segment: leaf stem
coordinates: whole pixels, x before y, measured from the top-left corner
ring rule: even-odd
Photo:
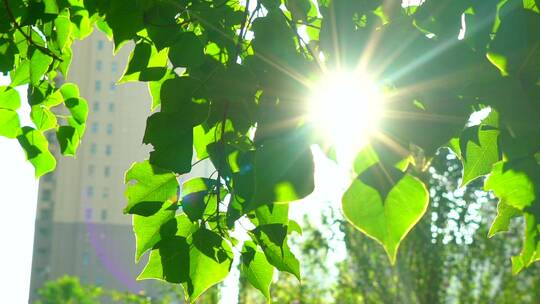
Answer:
[[[28,42],[28,43],[41,51],[47,55],[61,62],[63,62],[63,60],[47,48],[39,45],[35,43],[32,39],[31,35],[28,35],[25,33],[17,22],[15,17],[9,5],[8,0],[3,0],[3,3],[6,9],[6,11],[11,22],[14,26],[24,37]]]

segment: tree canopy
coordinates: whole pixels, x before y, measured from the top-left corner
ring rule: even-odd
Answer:
[[[512,218],[524,217],[526,225],[521,253],[512,257],[512,269],[515,274],[540,259],[540,13],[538,0],[512,0],[490,1],[457,0],[410,2],[371,0],[248,0],[244,1],[164,0],[116,0],[112,1],[52,0],[2,0],[0,15],[0,72],[9,74],[12,83],[0,88],[0,135],[18,140],[39,177],[55,169],[56,161],[48,147],[54,133],[64,156],[74,156],[85,131],[88,107],[76,84],[57,81],[60,77],[69,81],[69,66],[73,57],[72,42],[87,38],[95,27],[112,39],[116,51],[128,43],[135,44],[120,82],[147,82],[152,98],[152,114],[147,120],[143,143],[153,146],[148,159],[134,164],[126,173],[128,203],[123,212],[132,215],[137,242],[136,260],[149,251],[148,263],[138,278],[164,280],[182,285],[191,302],[228,275],[233,259],[241,258],[241,270],[251,284],[267,296],[274,269],[290,273],[300,279],[299,262],[288,245],[288,236],[299,226],[288,218],[288,202],[302,199],[314,191],[314,163],[311,147],[317,144],[332,157],[332,150],[306,118],[306,97],[326,71],[354,69],[360,65],[383,87],[386,103],[379,133],[357,156],[352,171],[356,177],[343,196],[343,212],[350,224],[381,244],[393,264],[402,240],[426,212],[430,199],[424,172],[440,147],[450,147],[463,163],[462,185],[488,174],[483,187],[499,197],[498,213],[488,235],[506,231]],[[211,160],[217,174],[191,179],[180,185],[177,176],[190,172],[193,157]],[[17,110],[22,102],[15,88],[26,84],[33,126],[21,126]],[[250,221],[253,227],[247,231],[251,240],[241,244],[230,234],[238,221]],[[487,108],[490,114],[478,123],[471,123],[471,114]]]

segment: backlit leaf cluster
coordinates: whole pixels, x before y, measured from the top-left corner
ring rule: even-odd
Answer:
[[[424,179],[431,158],[441,148],[448,147],[463,161],[462,185],[487,175],[485,187],[500,199],[497,215],[489,235],[506,230],[513,217],[524,217],[526,225],[521,253],[511,258],[515,274],[540,259],[540,7],[538,1],[427,0],[417,5],[399,1],[365,0],[321,1],[309,0],[257,0],[235,1],[169,0],[124,0],[102,1],[62,0],[2,0],[0,7],[0,72],[9,73],[11,84],[0,88],[0,135],[18,139],[38,177],[53,170],[56,162],[49,149],[50,135],[55,134],[62,154],[74,156],[84,133],[88,107],[75,84],[67,83],[73,40],[86,38],[96,27],[113,40],[115,51],[130,43],[134,46],[119,83],[135,81],[148,84],[153,112],[147,120],[143,143],[152,147],[148,160],[136,162],[126,174],[126,214],[132,214],[136,240],[136,260],[149,251],[149,260],[138,279],[159,279],[182,285],[191,301],[227,276],[235,259],[240,263],[241,274],[270,300],[269,288],[275,270],[287,272],[300,279],[299,263],[286,241],[297,225],[288,219],[288,203],[307,197],[314,189],[313,144],[332,152],[306,118],[307,100],[312,85],[328,70],[353,69],[360,64],[385,88],[385,111],[378,135],[358,155],[351,171],[356,176],[343,196],[343,213],[352,225],[383,245],[392,263],[397,259],[399,244],[424,214],[430,197]],[[17,111],[22,101],[17,90],[26,84],[33,126],[21,126]],[[208,159],[216,170],[214,174],[185,180],[179,178],[192,170],[194,160]],[[250,239],[242,242],[233,236],[240,230]],[[473,118],[479,112],[489,113],[482,119]]]

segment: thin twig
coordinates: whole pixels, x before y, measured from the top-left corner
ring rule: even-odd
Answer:
[[[308,51],[312,58],[316,59],[317,61],[317,58],[309,46],[303,39],[299,34],[296,25],[297,24],[290,19],[289,19],[281,9],[280,11],[282,15],[288,23],[291,30],[298,40],[298,42],[301,48]],[[302,47],[302,44],[304,44],[304,47]]]
[[[34,42],[31,37],[32,36],[25,33],[17,22],[15,17],[9,5],[8,0],[3,0],[3,3],[6,9],[6,11],[11,22],[14,26],[25,38],[28,42],[30,44],[44,53],[49,56],[61,62],[63,62],[63,60],[47,48],[39,45]]]
[[[228,111],[228,98],[225,101],[225,106],[223,111],[223,115],[221,127],[221,133],[219,141],[219,150],[218,156],[219,158],[217,172],[218,172],[217,181],[217,193],[216,215],[217,220],[216,223],[219,231],[221,232],[221,227],[219,221],[219,207],[221,200],[221,175],[223,168],[223,161],[225,157],[225,146],[224,142],[225,132],[225,128]]]
[[[245,16],[244,20],[242,23],[240,31],[238,37],[238,39],[235,50],[235,56],[232,57],[231,60],[232,63],[236,62],[237,58],[239,55],[241,46],[244,41],[244,32],[246,29],[248,24],[247,23],[250,18],[249,17],[248,11],[250,3],[250,0],[247,0],[244,12]]]
[[[192,167],[209,158],[209,156],[205,156],[207,157],[204,157],[198,160],[190,166],[192,166]]]
[[[321,27],[313,25],[308,23],[302,22],[296,22],[297,25],[303,25],[313,28],[320,30],[321,28]]]

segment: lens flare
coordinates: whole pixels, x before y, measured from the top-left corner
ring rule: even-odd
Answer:
[[[325,142],[334,145],[339,162],[350,162],[359,150],[369,142],[369,138],[376,133],[382,113],[383,98],[379,87],[365,73],[335,72],[327,74],[314,88],[310,101],[309,117],[311,122],[316,126],[318,132],[323,135]]]

